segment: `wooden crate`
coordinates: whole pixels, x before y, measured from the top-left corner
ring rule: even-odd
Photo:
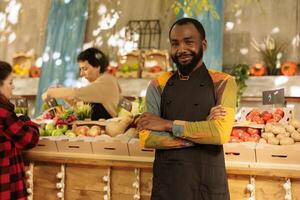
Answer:
[[[244,142],[240,143],[227,143],[223,145],[224,155],[225,161],[229,161],[248,162],[256,162],[255,150],[256,144],[257,143],[251,142]]]
[[[91,140],[94,139],[90,137],[86,137],[68,138],[62,137],[61,139],[56,141],[57,143],[57,147],[59,152],[76,153],[84,153],[91,154],[93,153],[91,144]]]
[[[121,136],[117,137],[114,137],[114,138],[107,135],[101,135],[94,138],[96,139],[91,142],[93,152],[94,154],[109,155],[121,155],[128,156],[129,154],[127,144],[130,138]]]
[[[125,54],[123,54],[118,56],[118,69],[116,73],[116,77],[121,78],[140,78],[140,70],[142,62],[141,51],[137,50],[135,50],[129,53]]]
[[[278,145],[264,144],[258,143],[256,147],[256,154],[257,162],[260,163],[268,163],[287,164],[300,164],[300,143],[296,143],[292,145]]]
[[[32,149],[29,150],[32,151],[39,151],[54,152],[58,152],[58,150],[56,142],[53,137],[40,137],[38,144]]]
[[[149,78],[151,79],[159,76],[168,70],[169,66],[170,66],[169,61],[169,56],[168,51],[164,50],[151,49],[144,52],[143,55],[144,61],[142,74],[142,78]]]
[[[130,140],[127,145],[128,145],[129,155],[132,156],[141,156],[150,157],[154,157],[155,153],[155,150],[153,149],[143,148],[141,147],[139,139],[135,138],[134,138],[130,139]]]
[[[246,107],[242,107],[239,111],[237,115],[237,122],[242,123],[247,121],[246,118],[247,114],[253,110],[253,109],[257,109],[261,111],[266,111],[271,112],[275,111],[276,108],[262,108]],[[294,113],[294,108],[290,108],[282,107],[281,108],[284,112],[284,117],[278,122],[282,123],[286,123],[293,117]]]

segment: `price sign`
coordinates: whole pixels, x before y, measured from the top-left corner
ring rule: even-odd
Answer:
[[[284,89],[285,88],[280,88],[282,89],[271,90],[267,91],[263,91],[263,105],[272,104],[285,104]]]
[[[26,107],[28,107],[28,103],[26,98],[17,98],[16,101],[16,107],[28,108]]]
[[[56,100],[57,99],[52,98],[46,101],[46,102],[49,108],[52,108],[58,106],[58,104]]]

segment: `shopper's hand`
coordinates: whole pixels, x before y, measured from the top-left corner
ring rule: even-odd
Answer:
[[[211,108],[209,116],[208,115],[207,120],[211,120],[224,119],[225,115],[226,117],[226,112],[225,108],[220,105],[216,106],[212,108]]]
[[[154,131],[171,131],[173,122],[169,120],[166,120],[155,115],[151,113],[146,112],[142,114],[141,115],[137,120],[137,129],[140,130],[145,130],[143,129]]]

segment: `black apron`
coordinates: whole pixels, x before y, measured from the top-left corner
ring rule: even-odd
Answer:
[[[156,150],[155,159],[153,167],[153,186],[151,200],[229,200],[228,186],[224,160],[223,149],[222,145],[199,145],[192,147],[178,149],[160,150]],[[165,119],[172,120],[199,121],[205,121],[216,101],[215,96],[213,83],[208,71],[204,64],[193,73],[188,80],[180,80],[177,72],[168,80],[161,97],[161,117]]]
[[[91,103],[92,108],[91,119],[92,120],[96,120],[96,121],[100,119],[108,119],[113,117],[107,112],[107,111],[101,103]]]

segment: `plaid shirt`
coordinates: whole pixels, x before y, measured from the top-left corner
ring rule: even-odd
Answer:
[[[29,118],[21,117],[17,117],[14,111],[13,106],[10,102],[3,103],[3,99],[0,98],[0,169],[0,200],[23,200],[27,199],[27,194],[26,190],[25,181],[24,165],[21,153],[22,150],[32,148],[37,144],[39,138],[39,134],[38,130],[37,125],[31,122]]]

